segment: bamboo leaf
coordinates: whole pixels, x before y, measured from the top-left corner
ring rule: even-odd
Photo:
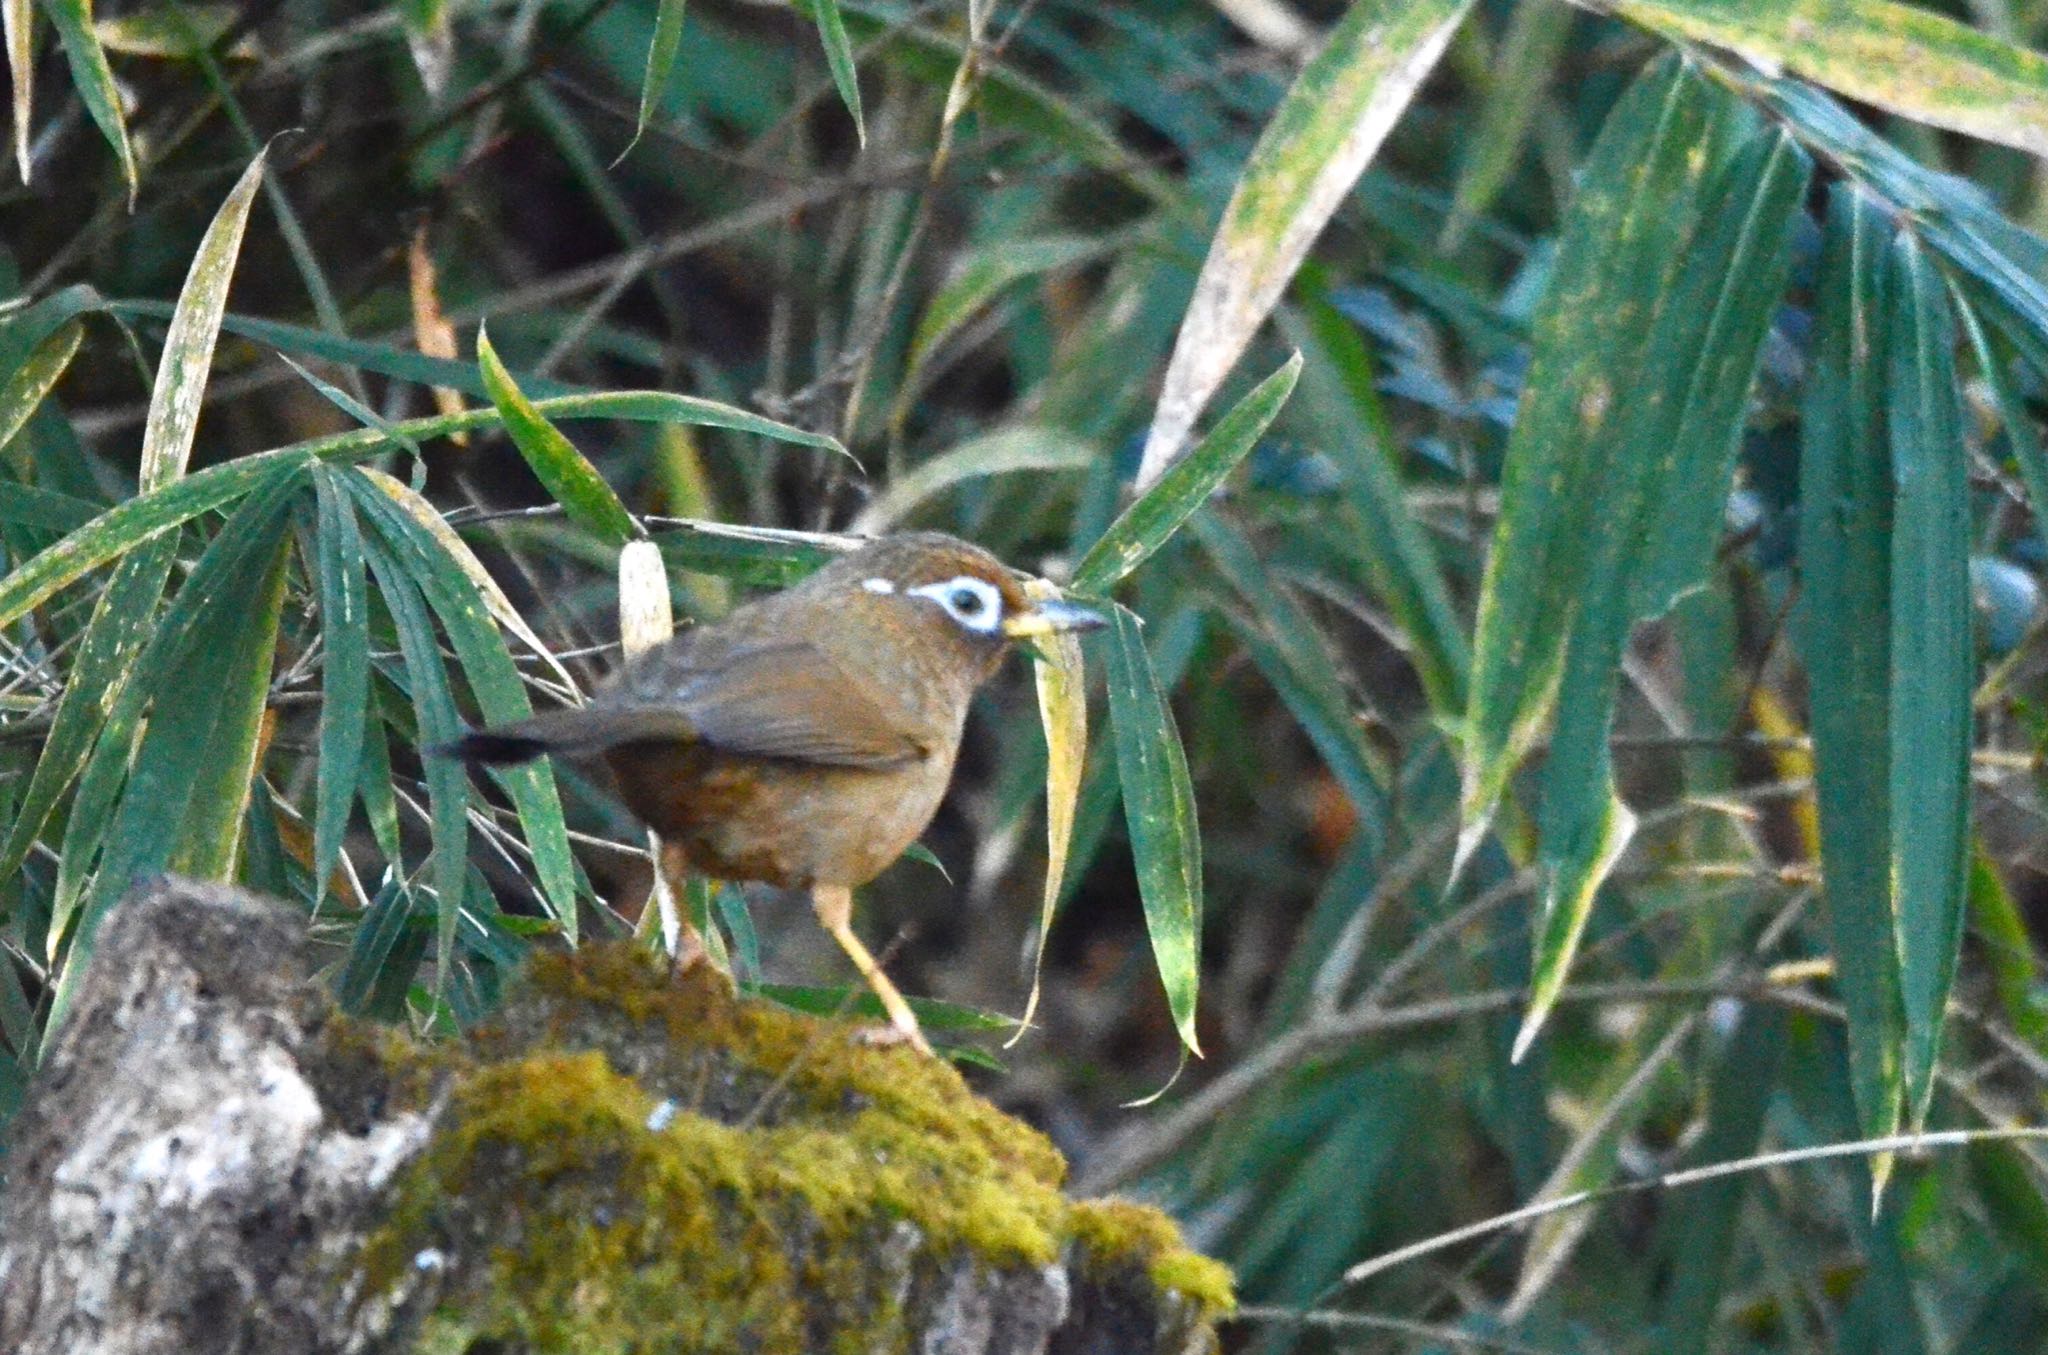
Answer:
[[[1344,544],[1362,560],[1368,581],[1393,614],[1411,650],[1411,657],[1433,710],[1446,719],[1463,714],[1468,698],[1471,660],[1470,645],[1436,553],[1406,501],[1395,462],[1397,442],[1379,400],[1371,355],[1357,332],[1321,295],[1320,284],[1311,284],[1298,331],[1308,359],[1296,412],[1312,425],[1332,432],[1332,449],[1345,473],[1346,498],[1354,516],[1345,523]]]
[[[1838,989],[1846,1009],[1851,1081],[1861,1129],[1867,1138],[1891,1134],[1900,1124],[1904,1020],[1893,919],[1891,867],[1892,633],[1891,606],[1893,499],[1882,406],[1890,340],[1884,224],[1879,208],[1852,186],[1833,189],[1817,291],[1816,329],[1802,427],[1799,553],[1805,621],[1802,638],[1809,683],[1822,858]],[[1879,1161],[1872,1169],[1881,1180],[1888,1165]]]
[[[858,141],[861,147],[867,146],[861,96],[849,38],[838,0],[809,0],[819,32],[831,77],[844,105],[854,121]]]
[[[379,592],[394,622],[411,689],[421,746],[429,747],[450,741],[462,731],[433,624],[412,574],[398,563],[379,540],[365,538],[365,555]],[[462,765],[451,758],[425,758],[423,771],[427,789],[436,913],[437,992],[445,987],[452,969],[455,937],[467,876],[469,788]],[[382,495],[357,493],[357,504],[366,508]]]
[[[1154,957],[1176,1028],[1186,1049],[1200,1055],[1195,1024],[1202,911],[1201,845],[1191,782],[1178,730],[1142,639],[1140,619],[1119,604],[1112,604],[1107,676],[1114,743],[1128,829]]]
[[[1917,6],[1882,0],[1592,0],[1588,7],[1609,10],[1663,35],[1727,48],[1767,71],[1784,70],[1908,118],[2048,156],[2048,58]]]
[[[1354,0],[1316,54],[1305,65],[1250,154],[1212,242],[1171,357],[1137,479],[1141,489],[1150,487],[1178,457],[1200,414],[1273,306],[1308,250],[1432,69],[1471,0]]]
[[[507,723],[531,716],[532,708],[517,670],[484,604],[460,567],[440,547],[435,537],[360,473],[348,477],[350,491],[385,543],[390,559],[426,599],[447,634],[487,724]],[[559,798],[551,772],[538,764],[496,769],[493,774],[514,802],[541,880],[543,896],[572,944],[576,938],[575,873]],[[422,704],[421,739],[429,748],[454,736],[430,727]],[[450,765],[449,758],[427,758],[430,795],[440,769]],[[444,713],[453,720],[453,708],[439,709],[439,694],[429,693],[437,723]],[[464,776],[460,763],[454,763],[457,780]],[[414,662],[407,649],[408,672]],[[416,683],[416,703],[422,694]]]
[[[1553,0],[1532,0],[1514,7],[1493,62],[1496,75],[1488,87],[1476,128],[1462,147],[1452,206],[1440,237],[1445,250],[1459,249],[1475,220],[1488,211],[1518,165],[1530,128],[1542,109],[1572,26],[1574,12],[1569,5]]]
[[[1465,738],[1460,862],[1478,845],[1514,768],[1547,723],[1573,636],[1588,633],[1610,652],[1584,651],[1584,665],[1613,671],[1629,618],[1616,590],[1630,587],[1623,552],[1632,546],[1656,483],[1669,474],[1673,448],[1633,437],[1655,383],[1639,376],[1653,327],[1670,297],[1701,211],[1700,190],[1720,161],[1733,102],[1668,57],[1635,83],[1612,112],[1589,159],[1565,225],[1555,269],[1537,320],[1531,367],[1505,458],[1500,519],[1481,592]],[[1607,605],[1597,627],[1582,614],[1595,603]],[[1589,796],[1600,789],[1598,777],[1581,787]]]
[[[301,467],[315,459],[340,462],[363,459],[394,447],[398,436],[422,442],[463,430],[490,427],[501,421],[493,407],[399,422],[387,433],[377,429],[353,430],[246,456],[197,472],[115,506],[0,579],[0,626],[7,625],[85,573],[161,533],[239,497],[281,466]],[[837,441],[711,402],[659,392],[620,392],[553,397],[533,405],[541,415],[562,418],[618,418],[633,421],[719,426],[844,453]]]
[[[285,506],[298,487],[295,477],[281,475],[231,517],[173,601],[105,725],[67,824],[50,935],[53,952],[68,940],[49,1025],[57,1029],[88,963],[103,920],[138,877],[171,867],[222,876],[233,863],[269,680],[283,587]],[[130,771],[130,749],[145,700],[153,705]],[[96,852],[100,865],[88,891],[82,888],[84,868]]]
[[[0,392],[0,453],[4,451],[39,407],[68,367],[83,338],[83,326],[74,320],[62,325],[38,344]]]
[[[1931,1100],[1946,1009],[1955,975],[1966,901],[1975,648],[1969,566],[1970,508],[1954,357],[1955,336],[1944,285],[1917,239],[1901,232],[1892,248],[1888,432],[1896,498],[1893,516],[1890,697],[1891,875],[1905,1027],[1904,1070],[1907,1113],[1915,1129],[1923,1125]]]
[[[289,500],[300,486],[296,467],[272,467],[204,552],[153,629],[142,652],[127,666],[126,677],[100,725],[95,747],[71,803],[64,834],[48,936],[50,959],[55,960],[70,937],[90,868],[103,849],[135,850],[129,872],[161,866],[168,838],[182,819],[184,799],[165,801],[166,811],[141,823],[130,841],[115,842],[109,825],[129,773],[137,731],[145,707],[161,693],[186,691],[175,685],[208,625],[221,626],[220,616],[233,608],[219,601],[242,580],[254,579],[259,557],[271,548]],[[101,863],[99,884],[125,887],[127,880]],[[141,577],[132,586],[149,600],[147,569],[135,566]],[[113,894],[96,889],[95,906],[111,904]],[[176,705],[211,709],[207,700],[184,700]],[[204,693],[211,678],[200,677],[189,690]],[[184,794],[190,787],[173,780],[171,794]],[[134,624],[147,624],[147,611]]]
[[[1242,612],[1232,609],[1228,618],[1257,666],[1281,697],[1352,804],[1366,838],[1383,842],[1388,825],[1388,791],[1396,777],[1368,742],[1342,677],[1318,637],[1317,627],[1296,601],[1273,581],[1248,542],[1213,512],[1195,517],[1191,528],[1220,575],[1232,585],[1246,605]]]
[[[323,898],[338,858],[362,768],[365,727],[370,699],[368,605],[363,545],[354,510],[331,468],[315,465],[312,476],[317,498],[316,540],[319,608],[324,655],[312,869],[316,912]]]
[[[261,185],[265,155],[259,151],[221,205],[195,253],[171,320],[146,417],[138,491],[145,495],[182,476],[190,454],[229,289],[255,194]]]
[[[502,417],[512,440],[551,496],[564,507],[570,519],[608,543],[618,546],[640,534],[636,524],[603,477],[560,431],[524,396],[498,357],[485,332],[478,331],[478,361],[489,396]]]
[[[1086,759],[1088,732],[1084,665],[1079,637],[1070,632],[1040,638],[1034,671],[1047,757],[1045,789],[1047,829],[1047,857],[1031,987],[1012,1045],[1030,1028],[1041,993],[1041,978],[1047,939],[1063,886]],[[1026,594],[1035,600],[1059,598],[1060,590],[1045,580],[1032,579],[1025,584]]]
[[[178,872],[205,880],[227,880],[233,875],[241,843],[241,832],[259,767],[266,702],[274,663],[289,560],[287,544],[281,533],[265,569],[224,610],[232,620],[218,652],[207,654],[204,676],[212,680],[181,689],[189,693],[204,691],[214,711],[202,738],[188,748],[177,750],[176,764],[190,769],[190,802],[168,864]]]
[[[578,685],[555,655],[525,621],[477,556],[428,499],[397,479],[372,467],[357,467],[357,471],[385,493],[418,524],[427,531],[444,554],[458,566],[491,615],[498,622],[517,637],[553,670],[564,686],[574,691]]]
[[[1024,472],[1083,469],[1102,455],[1097,447],[1057,429],[1028,426],[1005,429],[969,440],[918,465],[891,480],[886,489],[866,506],[848,529],[854,535],[874,535],[891,530],[923,504],[957,485],[981,478]]]
[[[382,976],[386,973],[395,947],[407,930],[412,910],[413,899],[395,873],[384,883],[355,927],[347,957],[335,979],[336,1002],[342,1010],[357,1015],[366,1011]]]
[[[131,208],[140,183],[137,165],[121,109],[121,97],[93,24],[90,0],[44,0],[44,7],[58,35],[72,73],[74,85],[90,116],[114,151],[126,182]]]
[[[149,637],[174,555],[175,538],[161,537],[126,557],[116,566],[99,596],[74,658],[48,734],[0,855],[0,878],[14,878],[61,796],[77,777],[128,680],[137,656]]]
[[[1007,240],[966,257],[921,314],[905,357],[903,384],[906,392],[916,390],[916,379],[933,353],[968,321],[1003,292],[1023,279],[1068,269],[1108,253],[1116,243],[1115,239],[1075,236],[1060,236],[1035,239]]]
[[[1146,488],[1103,533],[1076,568],[1071,587],[1075,593],[1103,597],[1164,544],[1209,497],[1257,442],[1292,392],[1303,362],[1298,352],[1233,406],[1193,451],[1176,462],[1167,473]]]
[[[632,151],[647,129],[669,80],[679,50],[687,0],[659,0],[654,27],[649,42],[633,137],[617,158],[620,162]]]
[[[0,29],[4,34],[11,83],[15,157],[22,184],[27,185],[31,179],[30,134],[33,93],[34,60],[33,39],[33,10],[31,0],[0,0]]]

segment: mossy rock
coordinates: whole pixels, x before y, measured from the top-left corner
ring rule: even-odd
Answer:
[[[322,1031],[323,1099],[347,1118],[434,1107],[432,1142],[400,1177],[394,1204],[344,1284],[359,1312],[383,1312],[370,1326],[417,1333],[416,1350],[501,1355],[522,1351],[629,1352],[1195,1352],[1213,1348],[1210,1322],[1232,1303],[1227,1271],[1188,1250],[1163,1214],[1129,1202],[1073,1202],[1061,1192],[1066,1164],[1047,1139],[978,1098],[950,1066],[900,1047],[870,1047],[850,1027],[735,998],[716,976],[701,972],[672,982],[663,966],[624,946],[541,957],[498,1021],[455,1050],[418,1048],[385,1031],[335,1019]]]

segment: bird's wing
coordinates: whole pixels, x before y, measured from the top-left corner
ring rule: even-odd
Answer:
[[[931,750],[906,727],[907,709],[846,668],[820,646],[804,640],[741,640],[735,643],[697,644],[675,648],[628,674],[616,691],[623,708],[666,708],[682,718],[700,743],[730,753],[854,767],[886,767],[922,758]]]

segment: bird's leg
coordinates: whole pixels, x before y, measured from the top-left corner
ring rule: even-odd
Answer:
[[[681,905],[687,874],[687,860],[679,846],[665,842],[650,831],[649,842],[654,869],[653,902],[657,910],[665,949],[670,956],[672,977],[687,973],[708,958],[707,948],[692,919],[686,915]]]
[[[923,1035],[915,1015],[904,998],[851,928],[852,890],[845,886],[815,885],[812,890],[814,911],[820,922],[845,952],[881,1003],[896,1031],[915,1048],[926,1055],[933,1055],[933,1050]]]

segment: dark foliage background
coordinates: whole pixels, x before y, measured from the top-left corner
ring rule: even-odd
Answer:
[[[1023,662],[977,706],[956,787],[926,845],[865,893],[861,925],[997,1099],[1048,1128],[1085,1186],[1157,1198],[1240,1274],[1244,1350],[2032,1350],[2048,1318],[2048,1207],[2036,1141],[2048,1039],[2040,974],[2048,885],[2042,830],[2041,386],[2048,369],[2048,249],[2038,237],[2048,97],[2040,4],[1497,3],[773,4],[623,0],[131,6],[9,0],[29,182],[0,190],[0,524],[10,571],[0,585],[0,1110],[12,1107],[104,913],[134,874],[168,867],[240,880],[304,902],[345,1003],[426,1029],[479,1020],[526,949],[633,928],[649,887],[642,837],[586,768],[473,785],[418,750],[468,719],[566,699],[616,661],[619,544],[640,532],[660,546],[685,620],[799,575],[849,532],[940,526],[1143,617],[1142,645],[1089,641],[1095,723],[1034,1031],[1011,1049],[975,1013],[1022,1011],[1044,882],[1045,742]],[[846,977],[800,901],[696,887],[739,977],[832,1006]],[[1191,476],[1153,491],[1142,567],[1086,567],[1203,354],[1228,370]],[[1119,743],[1178,734],[1201,822],[1193,892],[1175,884],[1193,823],[1119,812]],[[1917,1155],[1870,1148],[1679,1184],[1663,1172],[1908,1132],[1922,1125],[1996,1133]],[[1616,1187],[1625,1193],[1401,1261],[1393,1249],[1531,1203]],[[1196,969],[1200,1059],[1174,1078]],[[1274,306],[1203,307],[1267,278]],[[1385,144],[1340,144],[1377,107]],[[1142,698],[1147,669],[1172,700],[1169,725]]]

